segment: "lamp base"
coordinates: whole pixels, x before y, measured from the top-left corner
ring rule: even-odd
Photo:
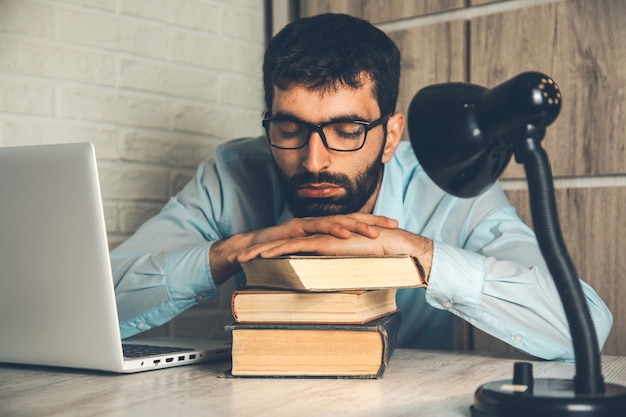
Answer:
[[[535,379],[529,389],[525,389],[526,385],[513,384],[512,380],[501,380],[488,383],[478,388],[475,395],[474,403],[470,408],[472,417],[539,417],[543,416],[558,417],[572,416],[581,417],[609,417],[626,416],[626,387],[614,384],[605,384],[605,392],[601,394],[588,396],[576,395],[573,380],[563,379]]]

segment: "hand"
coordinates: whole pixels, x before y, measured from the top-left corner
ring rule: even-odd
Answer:
[[[378,236],[373,237],[360,234],[354,234],[346,238],[340,238],[327,234],[318,234],[270,241],[250,247],[238,253],[236,259],[240,264],[256,257],[273,257],[296,253],[314,253],[320,255],[378,255],[409,254],[417,258],[424,270],[425,279],[428,280],[432,262],[433,242],[429,239],[414,234],[401,229],[390,229],[378,228]]]
[[[239,270],[240,266],[237,256],[250,248],[265,244],[317,235],[329,236],[339,240],[349,239],[354,236],[360,236],[372,239],[377,238],[382,230],[392,230],[398,227],[398,222],[390,218],[368,214],[353,213],[346,215],[337,215],[321,217],[295,218],[278,225],[246,233],[239,233],[220,241],[214,242],[209,252],[209,262],[213,278],[216,284],[220,284]]]
[[[250,242],[249,246],[253,246],[265,243],[287,239],[299,238],[319,234],[329,235],[341,239],[347,239],[356,234],[371,238],[375,238],[379,236],[381,229],[396,229],[399,223],[394,219],[368,214],[353,213],[346,215],[338,215],[319,217],[295,218],[276,226],[270,227],[253,232],[253,237]]]

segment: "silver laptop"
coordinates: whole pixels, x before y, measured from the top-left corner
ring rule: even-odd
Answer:
[[[148,352],[134,357],[125,357],[120,334],[95,155],[93,147],[90,143],[68,144],[0,148],[0,362],[83,368],[125,373],[163,368],[230,357],[230,344],[220,340],[196,340],[168,338],[132,340],[136,350],[144,349]],[[157,352],[151,351],[149,345],[157,346]]]

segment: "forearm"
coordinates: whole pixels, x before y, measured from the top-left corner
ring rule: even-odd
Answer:
[[[437,242],[435,246],[433,266],[425,300],[434,307],[447,310],[486,332],[529,354],[546,359],[573,360],[573,352],[569,329],[560,300],[552,279],[540,260],[537,265],[525,267],[526,259],[514,261],[515,255],[507,256],[508,260],[498,260],[493,257],[487,257]],[[587,284],[581,283],[595,324],[600,346],[604,344],[612,323],[611,314],[597,294]],[[516,251],[525,252],[523,243]]]
[[[201,223],[176,199],[172,199],[164,208],[161,213],[146,223],[132,236],[110,253],[121,330],[124,337],[147,330],[166,322],[203,299],[214,297],[218,291],[212,277],[208,259],[210,247],[217,237],[208,224]]]
[[[208,261],[209,242],[182,250],[139,254],[124,251],[124,245],[111,253],[111,261],[122,337],[127,337],[165,323],[200,301],[217,296],[217,288],[211,277]]]

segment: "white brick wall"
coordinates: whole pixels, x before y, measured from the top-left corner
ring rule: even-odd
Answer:
[[[188,182],[200,161],[211,156],[217,144],[229,138],[261,134],[260,119],[263,108],[261,66],[265,43],[264,2],[260,0],[0,0],[0,146],[87,141],[95,143],[110,246],[115,247],[161,208],[168,198]],[[229,313],[229,282],[219,298],[191,310],[153,333],[201,334],[225,337],[222,325],[232,320]]]
[[[94,142],[98,158],[110,245],[115,246],[158,210],[166,200],[189,180],[199,162],[212,155],[216,144],[229,138],[259,134],[262,108],[261,62],[265,43],[263,1],[256,0],[0,0],[0,146],[86,141]]]

